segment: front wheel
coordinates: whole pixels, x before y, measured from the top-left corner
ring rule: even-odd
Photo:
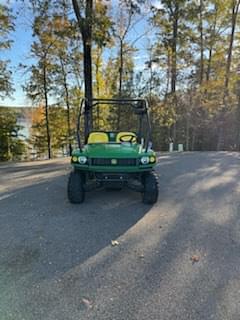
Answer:
[[[84,177],[82,173],[77,171],[72,171],[70,174],[68,182],[68,198],[70,202],[75,204],[77,203],[81,203],[83,202],[85,198],[84,183]]]
[[[142,198],[143,203],[148,204],[153,204],[157,201],[158,197],[158,179],[157,175],[153,172],[148,172],[150,173],[145,174],[143,178],[143,182],[144,188]]]

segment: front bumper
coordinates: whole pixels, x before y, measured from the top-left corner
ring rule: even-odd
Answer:
[[[99,172],[107,172],[112,173],[114,172],[119,173],[123,172],[132,173],[136,173],[146,171],[151,171],[153,168],[155,164],[142,165],[132,166],[99,166],[87,165],[83,165],[76,163],[72,163],[72,164],[74,168],[82,171]]]

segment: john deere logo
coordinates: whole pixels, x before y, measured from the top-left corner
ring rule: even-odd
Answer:
[[[111,163],[112,165],[116,165],[117,163],[117,159],[111,159]]]

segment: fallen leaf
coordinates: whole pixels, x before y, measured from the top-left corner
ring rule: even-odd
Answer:
[[[191,258],[192,263],[195,264],[193,263],[199,262],[200,258],[198,255],[193,255]]]
[[[116,240],[111,240],[111,245],[114,246],[118,246],[119,244],[120,243]]]
[[[88,308],[92,308],[92,302],[86,298],[82,298],[82,303]]]

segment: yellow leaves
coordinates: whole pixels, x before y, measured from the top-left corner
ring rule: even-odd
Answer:
[[[36,108],[32,109],[32,124],[34,125],[38,124],[42,122],[44,118],[44,107],[41,105],[40,105]]]
[[[224,78],[218,77],[220,78],[215,79],[211,79],[207,81],[204,81],[198,91],[198,95],[199,102],[201,99],[201,105],[210,112],[214,113],[220,108],[222,104],[223,94],[224,82]]]
[[[55,41],[55,37],[54,36],[52,33],[42,33],[41,36],[41,40],[43,44],[48,45],[46,44],[51,44]]]
[[[151,109],[151,113],[155,115],[154,120],[154,121],[159,123],[161,126],[165,126],[170,127],[176,120],[176,111],[172,104],[173,103],[169,100],[167,101],[161,102],[157,102],[153,103]]]
[[[0,4],[0,35],[2,35],[8,33],[9,31],[14,29],[14,24],[13,26],[11,12],[8,8],[7,6]]]
[[[66,50],[68,46],[68,42],[73,36],[73,29],[69,20],[66,16],[56,15],[50,18],[46,16],[45,20],[44,17],[36,17],[34,24],[34,34],[39,38],[38,46],[43,52],[52,53],[57,51]]]
[[[70,22],[66,17],[62,16],[55,16],[53,19],[52,25],[52,29],[56,31],[63,31],[61,32],[65,31],[71,26]]]

